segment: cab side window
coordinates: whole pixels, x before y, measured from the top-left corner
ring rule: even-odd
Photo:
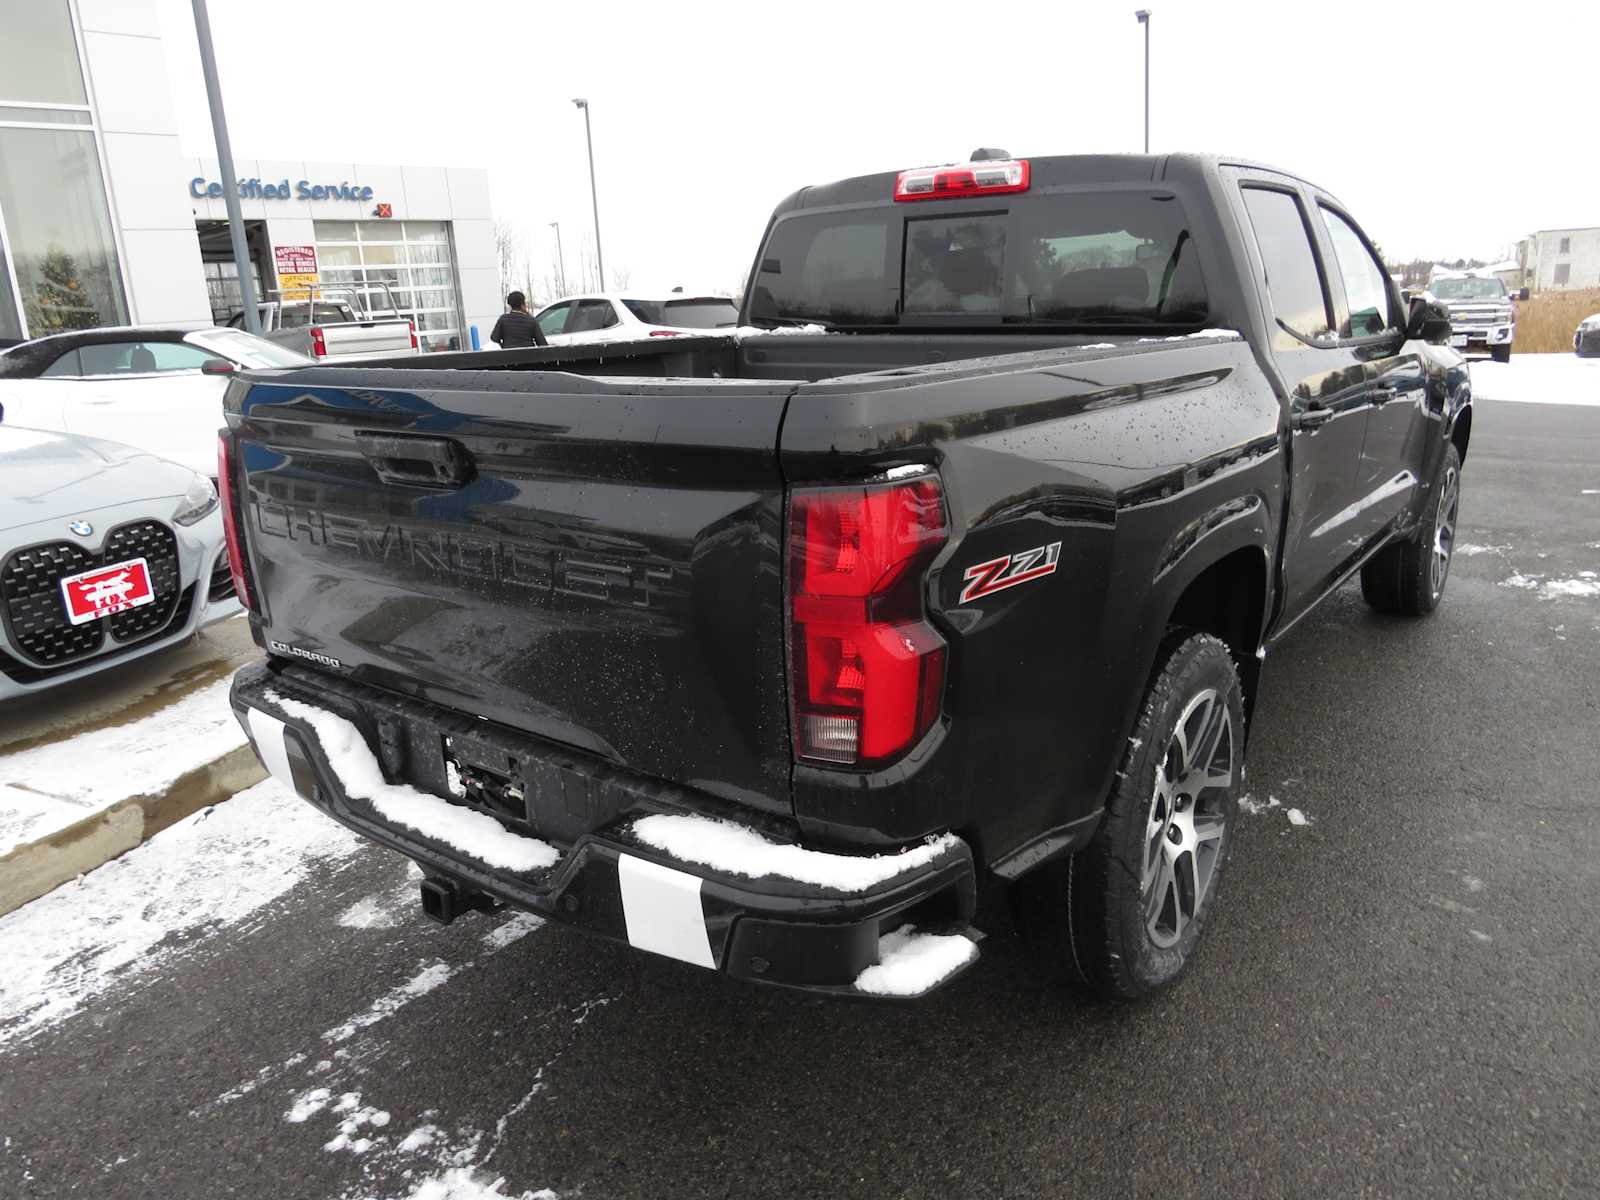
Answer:
[[[1290,193],[1270,188],[1247,186],[1240,189],[1265,269],[1267,287],[1274,314],[1281,323],[1303,338],[1315,341],[1331,341],[1334,335],[1326,298],[1307,227],[1298,199]],[[1303,344],[1285,333],[1274,334],[1274,349],[1293,349]]]
[[[1382,266],[1350,223],[1337,212],[1319,205],[1319,212],[1333,247],[1343,281],[1348,313],[1340,328],[1340,337],[1359,338],[1385,334],[1397,325],[1391,318],[1388,287]]]

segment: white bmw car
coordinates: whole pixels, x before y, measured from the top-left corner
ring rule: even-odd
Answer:
[[[542,309],[535,318],[541,332],[551,345],[640,340],[647,338],[713,334],[730,331],[738,325],[738,306],[727,297],[689,295],[679,292],[663,294],[610,292],[567,297]]]
[[[182,642],[198,629],[239,612],[218,497],[208,476],[124,445],[7,425],[0,425],[0,661],[0,701],[10,700],[98,672]]]
[[[217,328],[194,330],[167,328],[109,327],[57,334],[25,342],[0,353],[0,422],[94,437],[133,446],[214,477],[216,433],[223,423],[221,403],[229,377],[235,370],[314,366],[313,360],[241,331]]]

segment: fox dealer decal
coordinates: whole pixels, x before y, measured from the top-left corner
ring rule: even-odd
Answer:
[[[965,569],[962,577],[967,582],[958,601],[963,604],[1054,573],[1057,567],[1062,543],[1058,541],[1053,543],[979,563]]]

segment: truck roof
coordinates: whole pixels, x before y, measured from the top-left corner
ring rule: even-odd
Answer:
[[[1153,182],[1187,175],[1209,175],[1224,166],[1243,167],[1278,174],[1330,194],[1325,188],[1279,167],[1236,156],[1195,152],[1183,152],[1159,155],[1140,154],[1012,156],[1030,162],[1033,188],[1146,180]],[[774,216],[793,209],[865,204],[891,201],[898,171],[886,171],[800,188],[779,205]]]

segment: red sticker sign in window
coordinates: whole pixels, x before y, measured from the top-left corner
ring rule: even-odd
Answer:
[[[141,557],[64,578],[60,582],[68,619],[73,626],[152,603],[156,599],[151,583],[146,560]]]

